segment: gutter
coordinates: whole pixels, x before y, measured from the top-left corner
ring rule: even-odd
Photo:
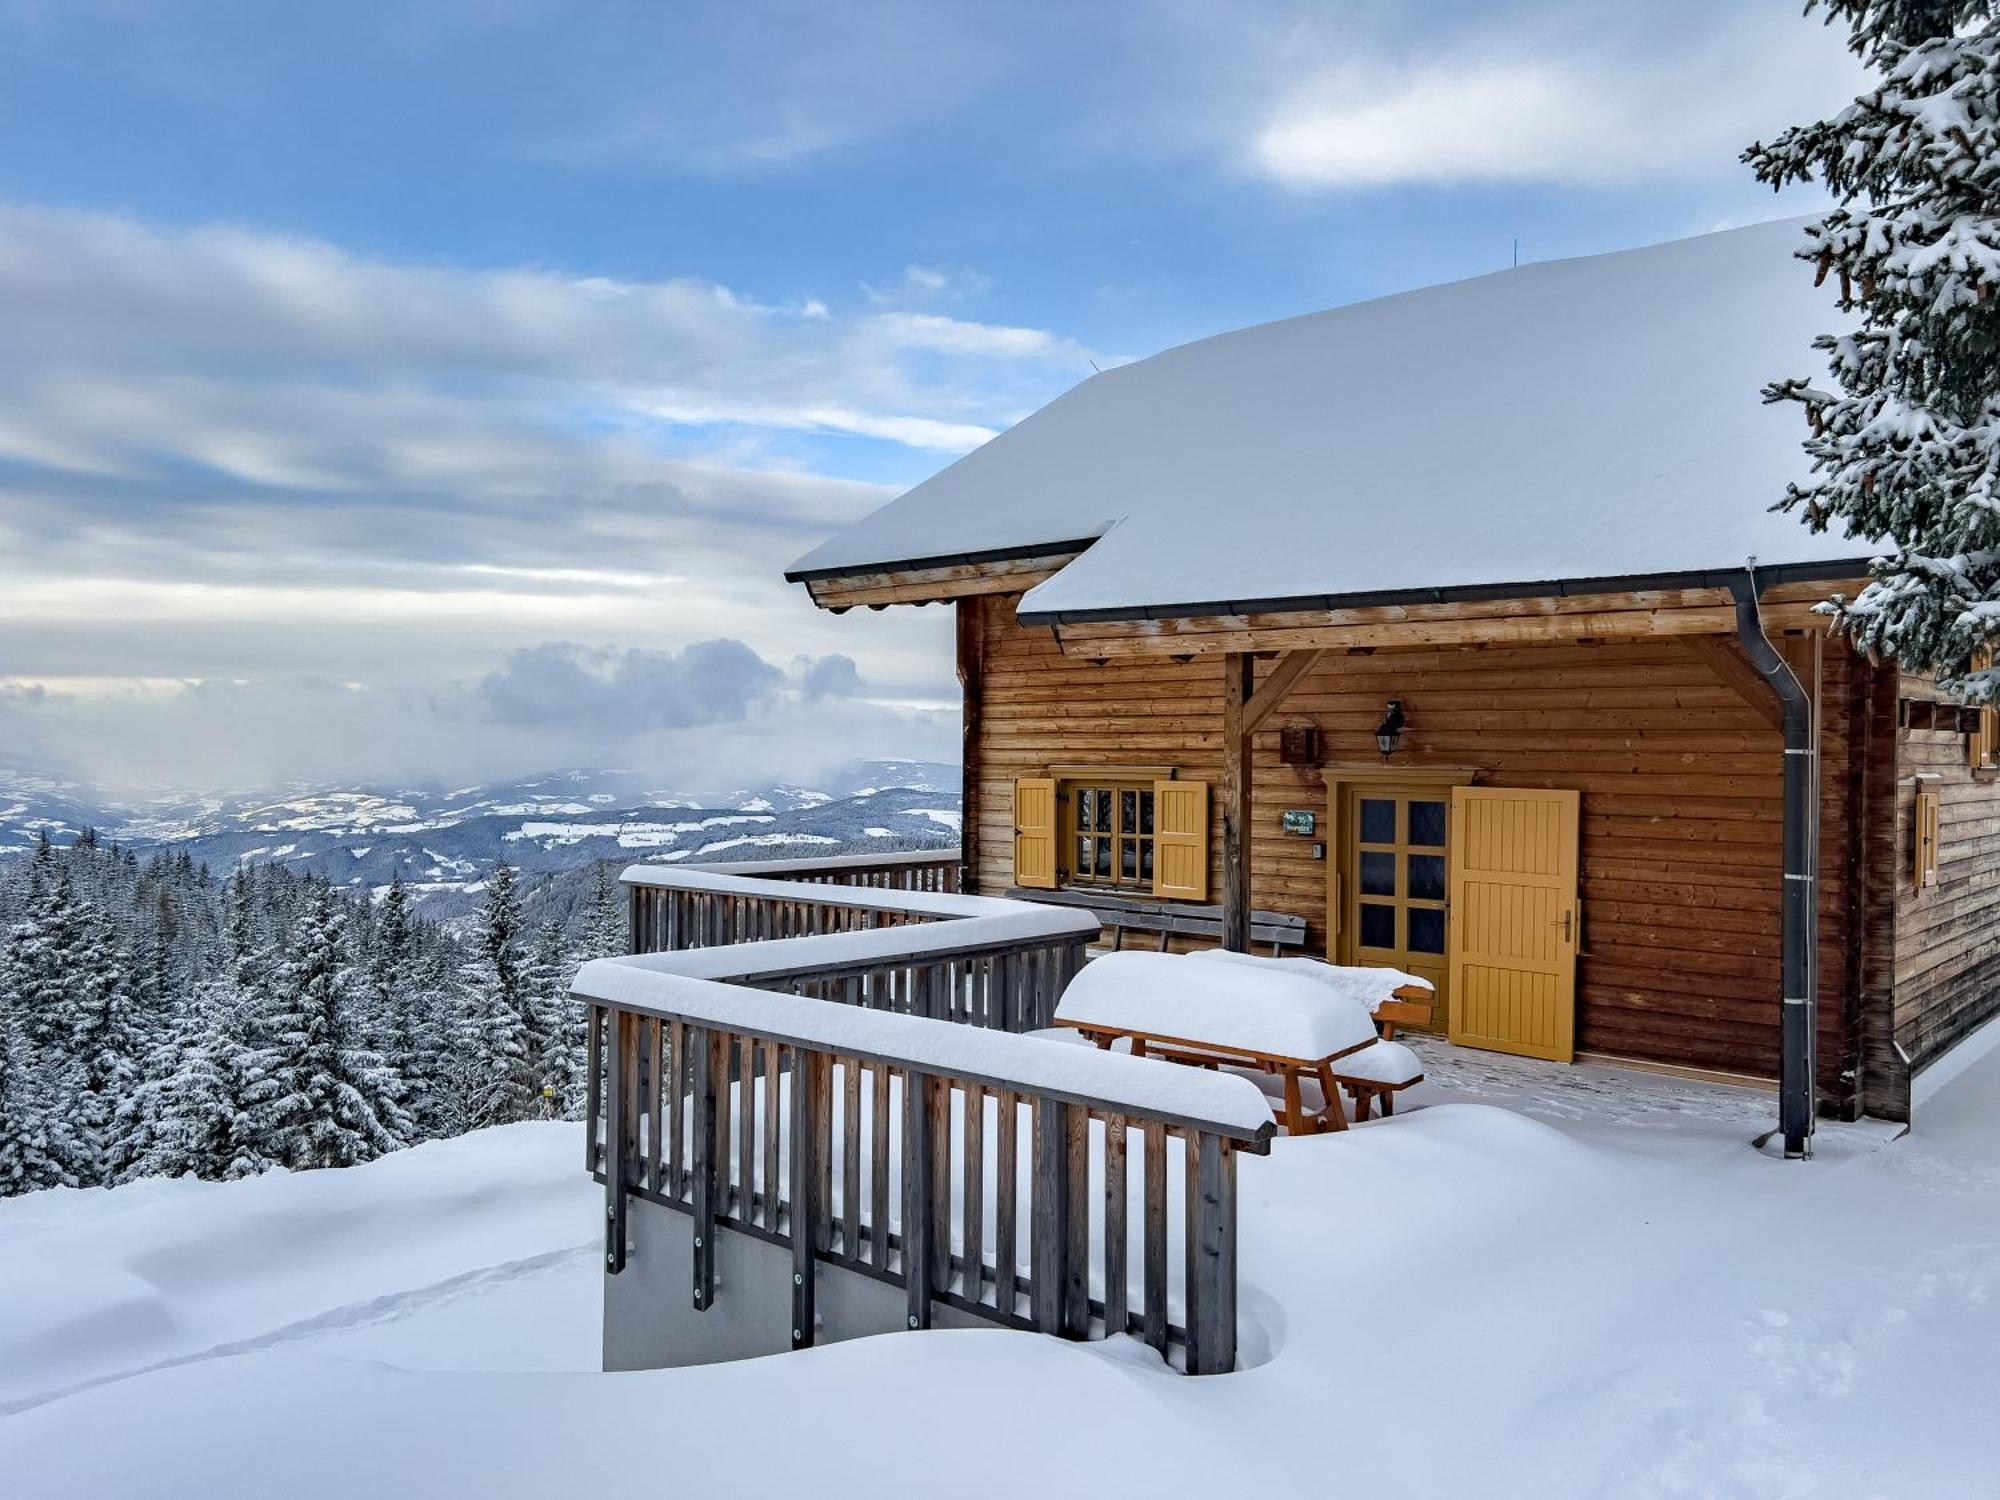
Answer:
[[[805,583],[832,579],[1026,560],[1081,553],[1100,538],[1092,536],[1074,540],[1028,544],[948,554],[822,567],[788,569],[783,576],[786,582]]]
[[[1735,604],[1738,643],[1751,663],[1765,678],[1781,702],[1784,752],[1782,845],[1783,853],[1780,1127],[1787,1159],[1807,1159],[1816,1125],[1816,954],[1818,821],[1817,814],[1818,759],[1811,703],[1798,679],[1764,631],[1757,601],[1776,570],[1761,585],[1752,561],[1729,585]]]

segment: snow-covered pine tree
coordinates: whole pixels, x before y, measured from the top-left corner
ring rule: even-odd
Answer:
[[[533,956],[528,967],[529,1006],[535,1019],[533,1037],[538,1085],[537,1111],[563,1118],[583,1072],[584,1009],[569,999],[569,986],[577,966],[564,922],[551,916],[539,927]]]
[[[1816,530],[1837,526],[1858,537],[1888,539],[1871,581],[1852,599],[1835,599],[1836,621],[1865,650],[1938,675],[1975,702],[2000,699],[2000,668],[1970,669],[1976,655],[2000,634],[2000,202],[2000,6],[1993,0],[1806,0],[1849,31],[1850,47],[1877,75],[1877,85],[1830,119],[1799,126],[1746,150],[1744,158],[1766,184],[1820,181],[1843,205],[1809,228],[1798,254],[1838,281],[1841,307],[1859,315],[1858,327],[1815,344],[1828,357],[1834,391],[1791,377],[1768,386],[1766,400],[1800,402],[1808,417],[1811,476],[1780,501]]]
[[[346,1166],[371,1159],[397,1147],[400,1122],[381,1119],[374,1057],[350,1046],[342,1022],[344,913],[324,884],[315,882],[304,894],[287,961],[277,977],[272,1006],[264,1018],[264,1043],[255,1056],[244,1092],[260,1147],[277,1163],[295,1169]]]
[[[209,1181],[253,1176],[269,1165],[252,1147],[256,1127],[246,1114],[242,1091],[251,1060],[241,1041],[234,991],[227,979],[209,983],[183,1011],[179,1028],[169,1044],[174,1064],[148,1081],[130,1140],[130,1157],[123,1177],[194,1175]]]
[[[477,940],[477,956],[464,967],[466,995],[452,1066],[458,1074],[465,1128],[478,1128],[532,1118],[541,1082],[536,1075],[533,1032],[520,936],[521,920],[514,870],[503,862],[490,875]]]
[[[590,894],[586,905],[579,959],[593,959],[623,955],[629,948],[627,908],[623,893],[613,878],[608,862],[598,861],[595,865]]]

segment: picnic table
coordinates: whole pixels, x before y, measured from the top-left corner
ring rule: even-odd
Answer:
[[[1065,991],[1053,1019],[1106,1049],[1123,1040],[1135,1054],[1196,1066],[1250,1068],[1276,1076],[1282,1081],[1285,1130],[1294,1135],[1348,1128],[1341,1089],[1355,1097],[1358,1120],[1367,1118],[1370,1100],[1381,1099],[1384,1115],[1393,1112],[1393,1094],[1423,1076],[1384,1047],[1415,1059],[1406,1047],[1378,1036],[1377,1021],[1387,1008],[1386,1026],[1428,1021],[1430,987],[1395,970],[1341,968],[1307,959],[1265,959],[1217,951],[1184,956],[1133,952],[1107,954],[1090,962]],[[1303,1084],[1308,1078],[1318,1085],[1322,1102],[1317,1112],[1305,1109]],[[1241,968],[1224,974],[1202,959],[1221,959]]]

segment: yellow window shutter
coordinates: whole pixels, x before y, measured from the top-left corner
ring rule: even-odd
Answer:
[[[2000,753],[2000,711],[1992,707],[1983,707],[1978,710],[1976,730],[1968,739],[1968,763],[1975,768],[1988,768],[1993,766]],[[1973,654],[1971,665],[1974,671],[1989,669],[1993,664],[1993,652],[1989,649],[1983,649]]]
[[[1209,856],[1209,787],[1207,782],[1187,780],[1155,781],[1154,895],[1165,898],[1205,901],[1208,896]]]
[[[1018,887],[1052,889],[1056,884],[1057,818],[1057,784],[1053,778],[1020,778],[1015,783],[1014,881]]]

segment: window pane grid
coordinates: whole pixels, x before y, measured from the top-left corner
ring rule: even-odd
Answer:
[[[1155,795],[1151,785],[1071,783],[1068,790],[1074,833],[1075,864],[1068,877],[1077,882],[1151,890],[1154,870]]]

